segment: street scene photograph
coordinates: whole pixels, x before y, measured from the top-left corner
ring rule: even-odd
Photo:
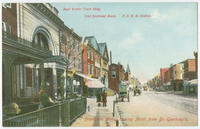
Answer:
[[[156,127],[198,127],[198,11],[198,2],[109,2],[105,3],[101,2],[84,2],[30,3],[21,2],[23,3],[1,3],[2,13],[2,86],[2,127]]]

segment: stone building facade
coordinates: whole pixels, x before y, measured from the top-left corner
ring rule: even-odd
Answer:
[[[65,57],[61,55],[60,50],[60,45],[63,41],[62,40],[62,34],[64,30],[64,24],[62,20],[58,17],[58,11],[53,7],[49,4],[29,3],[14,3],[10,4],[5,4],[2,8],[3,20],[3,34],[2,39],[3,57],[3,104],[5,105],[14,102],[22,106],[27,105],[38,104],[39,100],[38,96],[39,92],[42,88],[42,81],[45,88],[43,91],[47,92],[48,96],[52,98],[55,102],[60,93],[62,88],[66,89],[66,62]],[[64,97],[66,97],[66,92],[64,92]]]

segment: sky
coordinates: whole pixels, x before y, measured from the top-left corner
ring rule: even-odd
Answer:
[[[159,73],[161,68],[168,67],[172,64],[175,64],[188,59],[194,58],[193,52],[197,50],[197,7],[196,3],[52,3],[52,5],[58,9],[60,18],[64,21],[65,25],[72,29],[79,35],[84,38],[86,36],[95,36],[98,42],[106,42],[109,53],[112,50],[112,62],[116,63],[120,62],[126,70],[127,64],[130,66],[131,74],[138,78],[140,82],[144,83],[151,79]],[[93,17],[93,15],[114,15],[116,16],[111,18],[107,17]],[[138,16],[145,15],[148,17],[135,17],[137,13]],[[72,10],[72,8],[79,8],[82,10]],[[91,10],[84,10],[84,8],[91,8]],[[91,17],[87,16],[91,15]]]

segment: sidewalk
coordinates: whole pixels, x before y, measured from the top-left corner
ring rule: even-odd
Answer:
[[[116,119],[117,118],[113,117],[113,101],[115,100],[115,96],[108,96],[107,99],[107,107],[103,107],[102,104],[99,108],[96,102],[96,98],[87,98],[87,110],[85,114],[84,114],[73,122],[71,126],[77,127],[100,126],[104,126],[102,127],[109,126],[116,126]]]

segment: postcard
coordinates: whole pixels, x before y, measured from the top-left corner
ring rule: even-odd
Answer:
[[[2,9],[2,52],[2,127],[9,127],[108,127],[152,127],[198,126],[198,76],[197,72],[198,68],[198,3],[196,2],[59,2],[49,3],[47,2],[35,3],[20,2],[10,3],[3,2],[1,7]]]

